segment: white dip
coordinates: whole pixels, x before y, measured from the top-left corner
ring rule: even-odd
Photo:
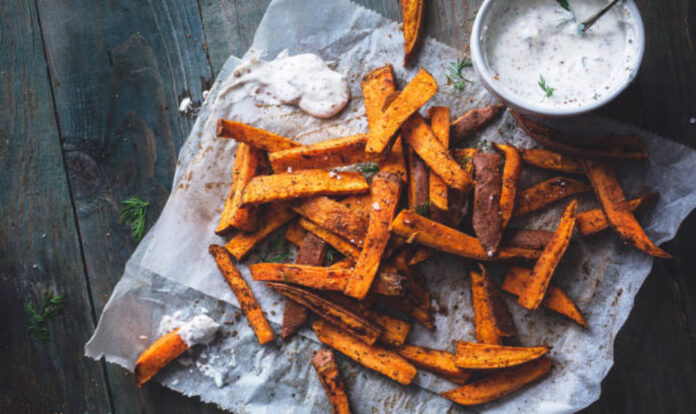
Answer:
[[[636,22],[622,1],[601,18],[585,34],[579,31],[580,22],[601,9],[609,1],[603,0],[568,0],[572,11],[567,11],[555,0],[530,0],[518,1],[498,1],[484,25],[481,41],[488,65],[494,74],[494,79],[520,99],[550,108],[583,107],[618,89],[632,74],[636,68],[639,51]]]
[[[350,100],[350,90],[345,76],[331,69],[319,56],[312,54],[303,54],[291,56],[284,50],[273,60],[268,62],[261,60],[253,54],[239,65],[230,78],[223,85],[218,99],[222,99],[225,95],[233,94],[232,102],[249,95],[262,103],[274,105],[283,104],[297,105],[302,111],[319,118],[331,118],[342,110]]]
[[[220,325],[207,315],[198,315],[186,322],[179,320],[179,316],[176,312],[173,316],[165,315],[160,322],[159,329],[159,334],[163,335],[172,331],[177,328],[179,328],[178,334],[185,343],[190,347],[199,344],[209,344],[214,339],[215,335],[218,330]]]

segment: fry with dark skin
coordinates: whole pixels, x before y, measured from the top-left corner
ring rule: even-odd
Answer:
[[[177,332],[178,329],[159,338],[144,351],[140,355],[135,363],[134,374],[137,387],[141,388],[143,384],[149,380],[163,368],[182,354],[188,349],[188,345],[183,341]]]
[[[451,123],[451,142],[455,143],[466,138],[471,136],[485,127],[501,113],[506,107],[502,104],[495,104],[481,108],[476,108],[469,111]]]
[[[424,161],[420,158],[412,148],[408,148],[408,192],[407,192],[409,208],[413,209],[422,213],[428,216],[430,203],[429,196],[429,175],[427,166]]]
[[[549,347],[544,346],[532,347],[522,347],[495,345],[475,343],[463,341],[457,342],[456,362],[456,366],[461,368],[470,369],[484,369],[505,368],[525,363],[538,358],[544,355],[549,351]]]
[[[360,245],[363,241],[367,232],[368,222],[362,215],[356,214],[342,203],[333,200],[327,197],[314,197],[291,204],[290,206],[295,212],[320,226],[341,236],[349,240],[355,240],[353,244]]]
[[[258,149],[273,152],[301,146],[301,144],[281,136],[262,129],[253,127],[249,125],[234,121],[219,119],[217,126],[217,136],[223,138],[232,138],[241,143],[244,143]]]
[[[553,203],[576,194],[592,191],[591,187],[583,183],[573,179],[559,176],[544,181],[522,191],[518,195],[513,213],[513,217],[519,218],[539,210]]]
[[[348,397],[345,391],[345,388],[340,376],[339,368],[334,359],[333,351],[327,349],[322,349],[313,356],[311,361],[317,373],[329,400],[333,414],[351,414]]]
[[[574,229],[578,204],[577,200],[572,200],[566,208],[561,217],[560,222],[551,240],[546,247],[537,261],[534,267],[527,284],[518,298],[518,304],[528,309],[533,310],[538,308],[541,304],[545,296],[550,281],[557,266],[564,254],[569,244]]]
[[[474,170],[473,158],[478,152],[478,150],[473,148],[461,148],[453,150],[453,155],[462,168],[469,177],[472,185],[462,191],[451,189],[449,197],[450,205],[448,223],[451,227],[457,227],[459,226],[464,215],[463,207],[471,190],[474,186],[474,178],[473,180]]]
[[[578,160],[573,157],[547,150],[541,149],[519,149],[523,161],[528,164],[539,168],[572,174],[583,174],[584,172],[582,166]]]
[[[432,131],[434,135],[440,142],[446,151],[449,149],[450,139],[449,140],[450,124],[450,112],[448,107],[431,107],[428,112]],[[449,211],[449,202],[448,195],[449,191],[447,183],[431,169],[429,179],[429,189],[431,208],[444,212]],[[467,176],[468,180],[471,177]]]
[[[424,0],[401,0],[402,15],[404,19],[403,27],[404,41],[404,66],[406,66],[412,58],[420,40],[420,35],[423,17],[424,4]]]
[[[503,240],[507,246],[514,247],[536,250],[543,250],[551,239],[553,235],[553,232],[545,230],[519,229],[509,229]]]
[[[517,332],[506,304],[503,299],[499,289],[493,282],[483,266],[479,266],[479,272],[471,270],[469,274],[471,282],[471,290],[472,306],[474,310],[475,318],[475,326],[476,340],[481,343],[488,344],[501,345],[504,337],[516,336]]]
[[[505,229],[512,215],[516,198],[517,188],[521,173],[522,165],[520,154],[518,150],[513,146],[509,144],[506,145],[493,143],[493,145],[496,150],[505,156],[505,161],[502,176],[502,186],[500,194],[500,209],[502,221],[502,229]]]
[[[476,180],[473,215],[472,222],[475,233],[489,257],[495,257],[502,238],[502,227],[503,221],[500,208],[501,187],[500,172],[501,156],[491,153],[477,153],[473,159]]]
[[[398,354],[419,368],[442,376],[453,382],[460,384],[466,383],[473,373],[471,370],[467,370],[457,367],[455,363],[456,358],[454,354],[446,351],[411,345],[405,345],[392,349]]]
[[[332,139],[310,145],[292,148],[280,151],[269,153],[269,159],[273,170],[277,173],[295,170],[316,169],[324,169],[363,162],[369,160],[364,151],[366,140],[366,135],[356,135],[352,136]]]
[[[232,238],[224,247],[239,261],[246,257],[258,244],[271,234],[277,230],[295,217],[295,214],[282,205],[271,205],[265,212],[260,219],[261,227],[252,233],[239,233]]]
[[[581,235],[586,236],[592,235],[602,231],[609,227],[609,222],[606,215],[602,209],[594,209],[583,212],[577,214],[576,225]],[[635,199],[628,201],[629,211],[634,212],[644,205],[659,197],[657,193],[647,193]]]
[[[241,207],[242,196],[242,192],[247,183],[256,175],[262,164],[263,160],[263,155],[261,151],[241,142],[238,146],[233,168],[233,178],[228,195],[225,202],[218,227],[214,232],[219,235],[224,235],[235,229],[248,232],[254,231],[258,224],[257,209],[253,207]]]
[[[285,239],[299,248],[301,245],[304,238],[307,233],[307,231],[302,228],[297,221],[295,221],[289,225],[285,233]]]

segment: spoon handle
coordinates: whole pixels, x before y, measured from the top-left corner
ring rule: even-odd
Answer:
[[[620,1],[618,0],[614,0],[608,4],[601,10],[598,13],[582,22],[580,26],[582,32],[585,32],[600,18],[614,6]]]

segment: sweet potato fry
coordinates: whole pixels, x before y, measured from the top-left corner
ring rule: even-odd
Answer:
[[[622,190],[614,174],[613,168],[609,164],[595,161],[583,160],[583,166],[610,225],[623,240],[637,249],[649,255],[661,258],[669,259],[673,256],[654,244],[648,237],[631,212]]]
[[[549,149],[565,155],[594,159],[606,159],[642,160],[647,159],[648,155],[644,145],[636,136],[620,136],[605,138],[577,137],[564,134],[531,120],[531,119],[513,111],[511,113],[523,130],[533,139],[545,147]]]
[[[414,113],[403,125],[402,130],[402,136],[405,141],[423,160],[447,185],[456,189],[462,190],[470,184],[469,177],[450,154],[449,151],[435,135],[422,116],[418,113]]]
[[[456,356],[450,352],[412,345],[404,345],[394,349],[395,352],[413,364],[418,368],[440,375],[458,384],[465,384],[474,372],[460,368],[455,365]]]
[[[503,238],[507,246],[514,247],[536,250],[543,250],[551,239],[553,235],[553,232],[542,230],[520,229],[509,230],[507,235]]]
[[[425,285],[425,279],[420,272],[418,267],[411,266],[408,262],[408,251],[404,250],[394,257],[393,262],[396,269],[407,278],[408,293],[408,297],[413,305],[427,312],[430,308],[430,294]]]
[[[348,398],[342,381],[340,378],[338,366],[335,362],[333,352],[328,349],[322,349],[312,357],[311,361],[317,373],[329,400],[332,410],[332,414],[350,414],[351,412]]]
[[[541,209],[555,202],[576,194],[592,191],[591,187],[581,182],[565,177],[555,177],[537,184],[522,191],[518,195],[513,213],[513,217],[521,217]]]
[[[253,233],[239,233],[232,238],[225,246],[230,253],[239,261],[246,257],[251,250],[263,240],[295,217],[293,213],[285,207],[281,205],[270,205],[260,219],[261,227]]]
[[[301,245],[304,238],[307,233],[307,231],[300,226],[298,221],[295,221],[289,225],[286,231],[285,235],[285,239],[299,248]]]
[[[451,129],[451,142],[454,143],[471,136],[483,128],[499,115],[506,107],[502,104],[495,104],[481,108],[476,108],[469,111],[459,118],[452,122]]]
[[[408,263],[410,265],[415,265],[423,262],[432,256],[434,252],[434,250],[427,247],[420,247],[411,257]]]
[[[474,230],[489,257],[495,256],[502,238],[501,193],[500,167],[501,157],[493,153],[477,153],[473,158],[476,180],[473,215],[472,222]]]
[[[581,235],[588,236],[603,231],[609,227],[609,222],[606,215],[602,209],[593,209],[584,212],[578,213],[576,219],[576,225]],[[640,207],[654,199],[659,195],[656,193],[647,193],[635,199],[628,201],[628,206],[630,211],[633,212],[639,209]]]
[[[423,16],[424,4],[424,0],[401,0],[402,15],[404,19],[403,25],[404,43],[404,66],[406,66],[411,59],[419,42]]]
[[[298,172],[259,176],[255,177],[248,183],[243,192],[242,206],[259,204],[271,202],[325,195],[348,195],[368,192],[369,187],[363,176],[359,173],[351,172],[343,172],[339,173],[320,170],[303,170]]]
[[[458,227],[465,214],[464,209],[467,197],[474,185],[473,174],[474,176],[474,170],[473,157],[477,154],[478,150],[473,148],[461,148],[453,150],[453,155],[462,168],[470,178],[471,185],[462,191],[451,189],[450,190],[449,200],[450,198],[449,225],[452,227]]]
[[[503,169],[502,182],[502,187],[500,195],[500,209],[502,221],[502,229],[505,229],[512,215],[517,192],[517,188],[521,173],[522,164],[519,151],[513,146],[509,144],[505,145],[494,143],[494,148],[505,156],[505,161]]]
[[[565,316],[587,329],[588,325],[585,319],[571,298],[562,290],[552,283],[550,283],[543,301],[541,305],[550,310]],[[523,267],[511,266],[506,274],[502,288],[503,290],[516,296],[520,295],[524,289],[532,271]]]
[[[408,188],[407,195],[409,208],[413,209],[425,215],[429,215],[429,208],[430,204],[429,195],[429,175],[427,167],[425,163],[415,152],[412,148],[408,148]]]
[[[422,106],[437,92],[438,88],[437,84],[432,76],[425,69],[420,69],[416,76],[410,81],[396,99],[391,103],[368,133],[368,139],[365,151],[369,154],[383,154],[393,140],[397,131],[406,120]]]
[[[347,240],[340,236],[306,219],[300,219],[299,223],[302,228],[325,241],[339,252],[354,262],[357,261],[361,251]]]
[[[314,197],[294,203],[290,206],[295,212],[318,225],[326,229],[347,239],[356,245],[361,245],[367,232],[368,222],[363,216],[356,214],[343,204],[326,197]]]
[[[392,232],[409,240],[432,248],[467,258],[485,261],[492,260],[534,260],[539,257],[540,252],[534,250],[505,247],[501,248],[496,257],[489,257],[478,239],[468,235],[407,210],[402,210],[392,223]]]
[[[238,146],[233,168],[233,178],[228,195],[225,202],[219,225],[215,232],[217,235],[224,235],[236,228],[240,230],[250,232],[255,230],[258,224],[257,215],[257,209],[254,207],[241,207],[242,192],[247,183],[256,175],[264,157],[259,150],[241,142]]]
[[[256,335],[260,345],[274,340],[275,336],[273,330],[263,314],[262,310],[249,287],[241,274],[233,264],[228,252],[223,246],[212,245],[208,248],[210,253],[214,258],[217,266],[229,284],[238,301],[243,313],[247,319],[250,326]]]
[[[481,343],[488,344],[501,345],[504,337],[515,336],[517,333],[511,316],[503,299],[499,289],[490,278],[483,266],[480,266],[479,272],[471,270],[469,273],[471,282],[471,299],[475,317],[475,326],[476,340]]]
[[[527,363],[509,368],[498,370],[476,381],[453,390],[441,393],[442,396],[458,404],[467,406],[481,404],[498,399],[505,395],[515,391],[547,374],[550,370],[552,365],[550,359],[543,357]]]
[[[351,275],[352,271],[349,269],[345,269],[307,265],[276,263],[257,263],[248,266],[254,280],[261,281],[282,282],[295,284],[315,289],[326,290],[342,291]]]
[[[461,368],[470,369],[484,369],[505,368],[522,364],[537,359],[544,355],[549,351],[549,347],[544,346],[532,347],[518,347],[475,343],[463,341],[458,341],[456,355],[456,366]]]
[[[555,270],[569,244],[575,224],[578,203],[577,200],[572,200],[568,205],[562,215],[558,226],[552,238],[537,261],[530,276],[529,281],[520,295],[518,299],[518,304],[528,309],[532,310],[537,308],[541,305],[547,290],[548,285]]]
[[[372,181],[371,190],[373,204],[367,234],[364,240],[364,244],[352,275],[343,293],[361,300],[365,298],[379,269],[382,256],[390,237],[390,225],[395,215],[401,195],[401,180],[397,175],[390,173],[378,173]]]
[[[371,199],[371,195],[368,191],[368,193],[356,195],[352,195],[342,199],[338,202],[345,206],[353,213],[361,216],[366,224],[369,222],[369,217],[371,210],[372,203]]]
[[[141,353],[136,362],[134,372],[136,385],[140,388],[143,384],[149,380],[168,364],[174,360],[188,349],[188,345],[183,341],[177,332],[178,329],[170,333],[166,334],[159,338],[144,351]]]
[[[343,332],[338,328],[320,319],[313,323],[313,328],[318,338],[321,342],[345,355],[366,367],[381,373],[386,376],[404,385],[409,385],[417,373],[417,369],[397,354],[374,345],[370,346],[351,336]]]
[[[266,286],[285,296],[291,300],[305,307],[324,319],[341,329],[364,342],[371,345],[375,343],[382,333],[382,328],[359,315],[352,312],[347,309],[308,290],[282,283],[274,282],[267,282]]]
[[[232,138],[241,143],[247,144],[255,148],[271,152],[279,151],[295,147],[301,146],[300,144],[289,139],[262,129],[256,128],[243,123],[223,119],[219,119],[217,125],[217,137]]]
[[[525,163],[544,169],[556,171],[573,174],[583,174],[583,170],[580,162],[573,157],[542,149],[519,149],[522,155],[522,159]]]
[[[431,107],[428,112],[432,131],[435,136],[446,150],[449,151],[450,112],[448,107]],[[446,182],[431,169],[429,179],[429,189],[431,208],[444,212],[449,210],[449,205],[448,194],[449,190]]]
[[[386,266],[379,270],[376,277],[373,282],[370,292],[376,294],[386,296],[401,296],[405,293],[407,285],[407,280],[404,276],[397,273],[394,269],[390,269]]]
[[[269,153],[269,158],[272,168],[276,173],[310,169],[325,169],[339,166],[343,166],[363,162],[369,160],[364,151],[366,140],[366,135],[356,135],[352,136],[332,139],[310,145],[292,148],[285,150]]]

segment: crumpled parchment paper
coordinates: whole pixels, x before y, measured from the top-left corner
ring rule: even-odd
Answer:
[[[416,67],[402,68],[403,39],[398,24],[346,0],[276,0],[269,7],[256,33],[251,52],[270,60],[286,48],[293,54],[309,52],[318,54],[348,76],[353,97],[347,108],[330,121],[313,118],[293,107],[260,105],[250,97],[234,103],[217,96],[239,60],[233,56],[227,61],[201,109],[196,124],[180,153],[171,195],[159,219],[133,254],[101,317],[97,329],[85,348],[87,357],[104,358],[131,370],[138,355],[154,340],[161,316],[180,311],[183,319],[205,312],[224,325],[218,338],[208,347],[197,347],[154,378],[166,386],[235,412],[327,412],[328,404],[308,359],[319,346],[308,329],[286,344],[280,342],[260,347],[246,321],[239,313],[236,300],[207,251],[210,244],[225,242],[213,234],[229,185],[236,143],[232,140],[214,138],[215,121],[220,117],[245,122],[308,143],[367,131],[360,88],[361,75],[386,63],[393,64],[400,88],[416,73],[418,66],[426,68],[437,80],[441,90],[428,105],[449,105],[454,117],[493,100],[476,81],[458,93],[449,88],[445,73],[446,65],[463,54],[428,37],[425,41]],[[470,411],[496,413],[525,412],[561,413],[577,411],[599,398],[601,381],[613,364],[613,340],[630,312],[636,293],[651,270],[653,259],[621,243],[610,230],[590,238],[575,238],[553,280],[565,289],[584,313],[590,324],[589,331],[546,311],[526,312],[516,305],[512,297],[506,297],[524,345],[550,344],[554,368],[550,377],[497,402],[478,407]],[[658,204],[638,215],[650,238],[659,244],[673,238],[681,222],[696,205],[696,152],[644,131],[604,119],[585,117],[555,125],[578,134],[636,133],[644,140],[651,156],[647,162],[626,162],[616,166],[626,194],[632,197],[647,191],[660,191]],[[430,332],[416,324],[408,342],[453,351],[455,339],[473,340],[473,318],[464,261],[440,253],[422,265],[434,299],[436,331]],[[431,393],[453,388],[453,384],[421,371],[411,387],[403,387],[342,357],[338,357],[355,412],[423,412],[466,411]],[[510,142],[521,147],[536,147],[507,114],[466,144],[485,147],[489,142]],[[239,267],[276,329],[282,320],[283,299],[259,283],[252,282],[246,265]],[[554,229],[564,202],[552,208],[511,224],[515,227]],[[526,168],[522,178],[522,188],[552,175]],[[591,194],[580,196],[581,210],[597,206]],[[489,271],[500,281],[505,268],[491,265]],[[473,71],[465,68],[464,76],[475,79]],[[259,255],[253,254],[247,262],[256,262]]]

